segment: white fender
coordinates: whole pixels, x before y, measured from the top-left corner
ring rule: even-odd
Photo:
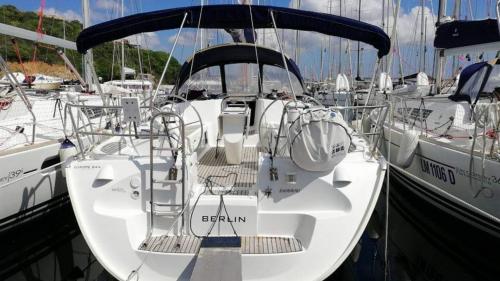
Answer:
[[[65,172],[66,164],[65,164],[67,160],[68,159],[76,155],[77,154],[77,150],[75,145],[67,138],[61,143],[61,145],[59,151],[59,155],[61,164],[61,168],[63,177],[67,176],[66,175]]]
[[[427,74],[423,72],[419,72],[417,75],[417,79],[416,84],[418,86],[429,86],[429,80]]]
[[[345,74],[338,74],[336,78],[335,88],[336,92],[347,91],[349,91],[349,83],[347,78]]]
[[[347,74],[342,74],[344,82],[346,87],[346,91],[350,91],[350,87],[349,80],[346,75]]]
[[[420,133],[415,130],[408,130],[404,132],[401,138],[400,144],[400,148],[397,156],[396,163],[399,167],[406,168],[410,166],[413,160],[419,141],[419,137]]]
[[[380,72],[378,87],[380,91],[392,91],[393,87],[392,82],[392,80],[389,74],[384,72],[382,72],[381,74]]]

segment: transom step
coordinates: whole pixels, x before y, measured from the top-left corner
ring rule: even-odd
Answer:
[[[303,250],[303,248],[299,239],[287,237],[274,237],[252,236],[241,236],[241,254],[277,254],[299,252]],[[198,252],[202,239],[195,236],[154,236],[144,241],[139,248],[138,250],[165,253],[179,253],[194,254]]]

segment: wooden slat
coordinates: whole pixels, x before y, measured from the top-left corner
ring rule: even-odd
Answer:
[[[168,238],[172,240],[167,249],[167,252],[173,252],[175,251],[175,247],[177,243],[177,237],[171,237],[173,238]]]
[[[178,241],[179,247],[175,247],[175,253],[180,253],[181,251],[182,246],[186,237],[187,236],[182,236]]]
[[[250,249],[249,253],[252,254],[256,253],[255,252],[255,244],[254,246],[255,242],[254,239],[250,239]]]
[[[168,239],[169,238],[165,236],[161,237],[163,238],[162,247],[160,249],[161,252],[167,251],[165,250],[168,248],[169,242],[172,242]]]
[[[285,242],[287,246],[287,252],[292,252],[292,248],[290,239],[286,239]]]
[[[296,252],[297,250],[297,248],[295,239],[291,239],[291,241],[289,241],[291,246],[291,250],[292,252]]]
[[[181,247],[179,248],[179,252],[184,253],[185,253],[185,251],[189,244],[191,236],[185,236],[182,238],[183,240],[182,244],[181,242]]]
[[[285,252],[289,252],[289,250],[287,249],[289,249],[287,241],[285,239],[281,238],[280,241],[281,239],[282,248],[282,252],[287,253]]]
[[[188,245],[185,249],[185,253],[190,253],[191,251],[191,250],[195,244],[196,239],[197,238],[193,236],[189,236],[189,240]]]
[[[157,237],[152,237],[150,238],[144,242],[142,243],[144,244],[141,244],[146,246],[143,248],[147,249],[150,249],[153,245],[151,244],[153,244],[155,239],[157,239]]]
[[[272,238],[268,238],[268,242],[270,250],[270,252],[268,253],[272,254],[276,252],[274,242],[273,244],[273,240]]]
[[[284,246],[282,242],[281,238],[276,238],[277,243],[278,247],[278,253],[283,253],[284,251],[283,246]]]
[[[263,246],[264,250],[264,253],[267,254],[271,251],[269,251],[268,242],[268,238],[263,237],[265,238],[263,238],[263,242],[264,248]]]
[[[159,249],[159,244],[160,244],[159,242],[161,241],[161,237],[156,237],[156,238],[153,242],[153,251],[155,251]]]
[[[265,253],[263,254],[267,253],[264,251],[264,239],[266,238],[262,237],[260,237],[258,238],[259,244],[258,242],[259,246],[259,252],[261,253]]]
[[[197,237],[195,246],[194,251],[198,251],[198,249],[199,249],[201,245],[201,242],[202,240],[198,238]]]

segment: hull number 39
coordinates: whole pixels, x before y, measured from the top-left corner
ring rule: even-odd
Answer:
[[[434,177],[439,180],[443,181],[445,183],[449,183],[453,185],[455,185],[455,178],[454,171],[451,169],[447,167],[441,165],[434,162],[423,159],[421,159],[421,168],[423,172]]]

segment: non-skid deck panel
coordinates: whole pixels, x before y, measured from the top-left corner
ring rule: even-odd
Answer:
[[[226,163],[225,147],[219,147],[217,158],[215,157],[216,153],[216,148],[212,148],[203,156],[199,162],[198,171],[200,184],[206,184],[207,179],[215,186],[229,187],[234,186],[233,195],[248,195],[248,190],[256,184],[258,169],[258,149],[254,147],[243,147],[242,163],[239,165],[230,165]]]
[[[241,252],[239,248],[201,248],[199,253],[197,256],[194,268],[189,281],[204,281],[209,280],[232,281],[242,281],[242,271]]]
[[[241,239],[241,254],[274,254],[298,252],[302,251],[302,246],[300,241],[294,238],[282,237],[270,237],[248,236],[243,236]],[[185,253],[192,254],[197,252],[201,244],[202,238],[198,238],[194,236],[159,236],[155,237],[152,237],[143,242],[138,250],[167,253]]]

